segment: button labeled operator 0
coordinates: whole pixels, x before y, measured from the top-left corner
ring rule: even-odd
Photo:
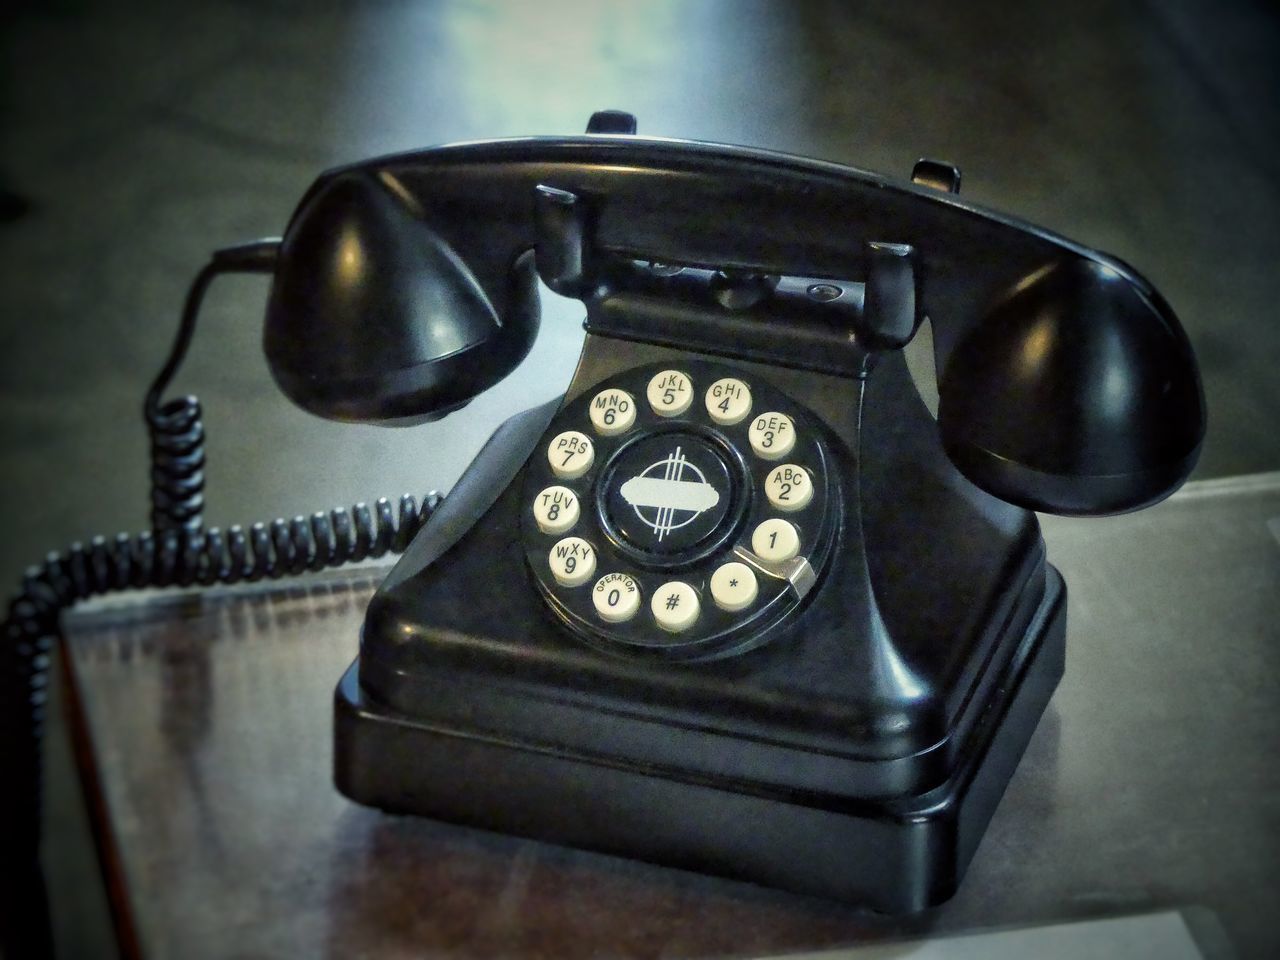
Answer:
[[[750,390],[747,384],[737,378],[725,378],[715,382],[706,392],[704,401],[708,413],[714,422],[723,426],[729,426],[739,423],[750,413],[752,402]]]
[[[554,437],[548,447],[547,454],[549,463],[556,476],[565,479],[573,479],[581,476],[589,470],[594,460],[594,447],[589,437],[579,431],[565,431]]]
[[[769,503],[776,508],[785,511],[797,511],[808,505],[812,498],[813,488],[810,476],[804,468],[794,464],[784,464],[772,469],[765,482],[765,491]]]
[[[557,485],[545,488],[536,496],[533,506],[534,517],[540,531],[547,534],[558,534],[566,532],[575,525],[580,515],[580,506],[576,494],[569,488]]]
[[[646,393],[649,404],[656,413],[665,417],[679,416],[688,410],[693,401],[693,388],[691,380],[685,373],[675,370],[665,370],[655,375],[649,382]]]
[[[752,535],[751,544],[752,551],[763,560],[773,562],[782,562],[794,558],[800,551],[800,538],[797,529],[787,520],[779,518],[770,518],[757,526]]]
[[[754,419],[748,431],[749,439],[753,452],[764,459],[773,460],[786,456],[794,448],[796,440],[794,424],[789,416],[778,412],[767,412],[761,414]]]
[[[592,591],[592,601],[598,615],[605,621],[616,623],[628,621],[638,612],[641,600],[641,591],[635,579],[625,573],[615,572],[601,577],[596,583]]]
[[[741,562],[733,561],[721,565],[713,574],[710,580],[710,588],[714,602],[723,610],[734,612],[744,609],[755,601],[758,591],[758,584],[754,573],[750,567]]]
[[[651,611],[658,626],[669,632],[677,633],[689,629],[696,621],[700,611],[698,594],[690,584],[679,581],[669,581],[654,592],[650,602]]]
[[[633,398],[622,389],[613,388],[600,391],[592,400],[589,407],[589,414],[592,425],[598,433],[604,436],[614,436],[625,432],[634,424],[636,417],[635,403]]]
[[[578,537],[568,537],[557,542],[551,549],[548,556],[550,569],[554,578],[561,586],[576,587],[586,582],[594,574],[596,567],[596,551],[590,543]]]

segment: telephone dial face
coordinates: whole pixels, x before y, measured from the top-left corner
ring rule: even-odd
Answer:
[[[738,652],[765,641],[771,628],[801,605],[825,566],[839,521],[838,483],[820,424],[812,414],[766,383],[726,365],[686,362],[676,367],[648,366],[610,378],[563,407],[545,432],[524,481],[521,532],[527,561],[539,591],[560,620],[578,636],[605,649],[678,658],[702,658]]]

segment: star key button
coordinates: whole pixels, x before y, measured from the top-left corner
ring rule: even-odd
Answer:
[[[722,565],[711,575],[710,586],[713,600],[719,608],[729,612],[743,610],[754,602],[758,593],[758,586],[754,571],[744,563],[733,561]]]

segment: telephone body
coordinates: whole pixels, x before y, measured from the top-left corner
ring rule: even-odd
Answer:
[[[723,875],[899,912],[923,909],[951,896],[1064,669],[1065,585],[1046,557],[1034,509],[1073,514],[1117,513],[1162,499],[1187,477],[1197,457],[1206,419],[1195,361],[1173,311],[1132,268],[1045,231],[960,201],[951,169],[925,162],[909,184],[833,164],[723,145],[639,138],[623,115],[597,115],[588,136],[465,143],[371,161],[324,174],[303,200],[279,247],[264,342],[276,381],[302,407],[334,418],[417,423],[457,408],[519,363],[537,331],[537,280],[586,304],[584,350],[565,395],[502,424],[413,541],[370,603],[357,660],[336,687],[335,782],[360,803]],[[919,397],[900,351],[927,316],[933,329],[941,402],[936,421]]]

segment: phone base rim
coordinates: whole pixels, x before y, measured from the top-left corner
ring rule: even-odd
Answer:
[[[919,911],[947,900],[955,891],[1064,670],[1066,587],[1056,569],[1046,564],[1046,589],[991,704],[982,733],[967,746],[947,780],[924,793],[861,801],[802,796],[777,788],[655,775],[652,771],[552,751],[489,733],[421,722],[371,700],[360,688],[358,659],[344,674],[335,691],[334,782],[340,792],[356,802],[396,814],[411,814],[862,905],[876,912],[894,914]]]

